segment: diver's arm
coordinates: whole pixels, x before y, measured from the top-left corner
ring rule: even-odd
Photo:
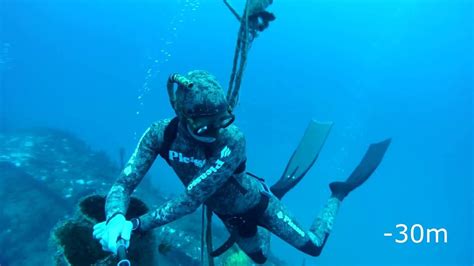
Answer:
[[[151,125],[145,132],[141,138],[136,149],[118,178],[113,185],[108,194],[106,200],[105,209],[107,221],[118,214],[125,214],[127,210],[130,199],[130,196],[142,179],[153,163],[157,156],[160,148],[163,142],[164,129],[169,122],[169,120],[163,120]]]
[[[184,193],[177,197],[166,202],[155,210],[144,215],[139,218],[139,231],[146,231],[158,226],[164,225],[193,212],[209,197],[229,179],[237,168],[245,159],[245,140],[240,131],[233,139],[232,144],[224,145],[220,148],[216,150],[215,154],[208,159],[201,172],[187,186]]]

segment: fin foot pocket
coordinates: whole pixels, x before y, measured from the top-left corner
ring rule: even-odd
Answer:
[[[381,142],[372,144],[369,147],[364,156],[359,164],[354,170],[345,182],[336,182],[330,183],[330,188],[333,194],[333,196],[341,200],[349,194],[353,190],[361,185],[367,180],[380,164],[391,142],[391,139],[388,139]]]
[[[332,122],[328,123],[322,123],[312,120],[309,124],[305,132],[303,137],[300,141],[298,146],[292,155],[281,177],[270,189],[275,196],[280,199],[291,189],[297,185],[314,164],[325,142],[333,124]]]
[[[330,189],[332,193],[332,197],[334,197],[340,200],[341,201],[344,199],[353,188],[346,182],[342,182],[338,181],[336,182],[334,182],[330,183]]]

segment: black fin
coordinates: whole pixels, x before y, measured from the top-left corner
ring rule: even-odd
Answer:
[[[279,180],[270,189],[274,195],[280,199],[292,188],[299,182],[310,169],[315,162],[327,138],[333,123],[322,123],[312,120],[309,124],[304,135],[289,161],[284,172]]]
[[[388,139],[378,143],[371,144],[368,149],[361,161],[345,182],[334,182],[330,184],[330,188],[333,193],[333,195],[337,197],[342,200],[347,194],[356,188],[364,183],[371,175],[380,164],[391,142],[391,139]]]

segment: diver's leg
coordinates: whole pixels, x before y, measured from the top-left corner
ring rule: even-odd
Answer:
[[[270,241],[270,232],[266,229],[261,227],[257,227],[257,232],[254,236],[250,237],[245,237],[237,236],[236,242],[240,249],[249,257],[256,263],[262,264],[266,262],[268,256]],[[224,223],[231,234],[235,229]]]
[[[326,205],[318,216],[309,230],[303,229],[299,224],[289,213],[286,208],[275,196],[271,196],[268,207],[260,219],[260,224],[279,237],[291,245],[307,254],[314,256],[318,256],[321,252],[332,229],[335,217],[340,205],[340,200],[334,197],[330,197]]]
[[[243,237],[239,237],[236,242],[242,251],[243,251],[256,263],[262,264],[266,262],[268,255],[270,239],[270,232],[266,229],[258,226],[257,233],[252,237],[247,238]]]

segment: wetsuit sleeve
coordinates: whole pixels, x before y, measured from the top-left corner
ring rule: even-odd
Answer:
[[[117,213],[121,213],[125,215],[130,200],[130,196],[137,186],[141,181],[153,163],[159,153],[159,150],[162,145],[164,137],[164,130],[169,121],[170,120],[163,120],[151,125],[145,132],[138,143],[137,147],[118,178],[115,182],[107,195],[105,207],[106,217],[108,220]]]
[[[229,141],[225,144],[219,146],[211,157],[207,160],[202,170],[187,186],[184,193],[173,199],[166,202],[155,210],[140,217],[140,230],[145,231],[171,222],[195,211],[201,204],[221,187],[233,174],[237,168],[245,159],[245,140],[243,134],[239,132],[232,135],[232,141]]]

